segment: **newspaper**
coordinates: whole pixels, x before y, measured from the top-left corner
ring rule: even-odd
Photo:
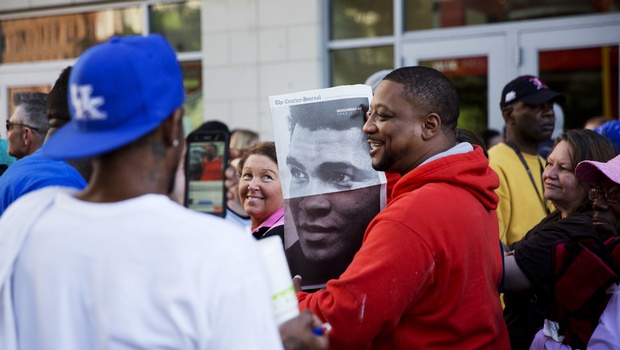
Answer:
[[[304,290],[312,290],[323,287],[328,280],[339,277],[349,264],[360,246],[367,225],[385,205],[385,174],[372,169],[369,147],[362,129],[372,94],[371,88],[366,85],[351,85],[273,96],[269,97],[281,181],[283,189],[285,212],[285,243],[287,259],[293,275],[302,275]]]

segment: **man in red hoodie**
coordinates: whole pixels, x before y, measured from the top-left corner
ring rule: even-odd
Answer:
[[[374,169],[402,175],[393,190],[392,199],[367,227],[361,248],[345,272],[337,279],[328,281],[325,289],[312,294],[298,292],[301,310],[308,308],[332,325],[331,344],[333,349],[426,349],[437,348],[482,349],[509,349],[509,342],[498,293],[502,272],[502,259],[498,242],[498,225],[496,211],[498,198],[494,191],[499,185],[498,177],[490,168],[481,148],[467,143],[457,143],[455,132],[459,113],[459,99],[456,90],[448,78],[434,69],[419,66],[399,68],[388,74],[376,89],[363,130],[371,147],[370,153]]]

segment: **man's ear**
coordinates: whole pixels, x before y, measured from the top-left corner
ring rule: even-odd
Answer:
[[[21,129],[21,133],[20,135],[23,141],[24,146],[28,147],[34,142],[34,138],[35,136],[30,128],[26,127],[22,127]]]
[[[514,122],[514,117],[512,116],[512,112],[513,108],[509,107],[506,107],[502,109],[502,116],[504,120],[506,125],[515,123]]]
[[[179,145],[179,143],[184,142],[183,135],[184,135],[183,130],[182,118],[184,113],[183,108],[179,107],[180,108],[175,109],[169,118],[162,123],[163,129],[163,137],[167,147],[173,146],[175,147]]]
[[[442,124],[441,119],[437,113],[431,113],[424,117],[422,128],[422,138],[425,140],[431,139],[435,135],[440,132]]]

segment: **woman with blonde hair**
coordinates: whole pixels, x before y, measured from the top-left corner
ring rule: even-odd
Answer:
[[[543,173],[544,197],[553,203],[557,210],[551,213],[525,235],[523,239],[510,245],[511,252],[505,258],[506,271],[504,297],[505,306],[504,315],[511,338],[511,348],[516,349],[529,349],[535,334],[542,327],[544,319],[548,317],[554,301],[555,273],[553,262],[555,245],[560,242],[566,242],[578,235],[587,235],[596,236],[592,224],[592,205],[588,197],[588,187],[576,178],[574,170],[578,163],[585,160],[591,160],[603,162],[613,158],[616,154],[615,147],[610,140],[590,130],[567,130],[558,136],[548,157]]]

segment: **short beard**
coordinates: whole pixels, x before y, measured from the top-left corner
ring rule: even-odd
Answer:
[[[384,152],[383,156],[380,158],[378,163],[377,164],[373,164],[373,169],[377,170],[378,171],[389,171],[392,166],[393,166],[395,162],[395,158],[391,153],[385,152]]]
[[[378,163],[373,165],[373,169],[377,171],[392,172],[398,173],[398,171],[392,169],[398,161],[405,158],[409,154],[411,153],[410,147],[406,148],[401,150],[396,153],[392,153],[384,152],[384,156],[380,158]]]

